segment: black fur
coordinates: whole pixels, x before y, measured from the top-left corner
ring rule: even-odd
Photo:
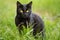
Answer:
[[[21,25],[25,25],[23,26],[27,27],[27,23],[25,22],[28,22],[28,25],[30,23],[34,24],[33,29],[33,34],[34,36],[38,33],[42,32],[43,35],[44,24],[41,18],[35,14],[33,14],[31,9],[32,7],[32,0],[30,3],[26,4],[21,4],[21,3],[17,1],[17,14],[15,19],[15,23],[17,27],[18,26],[20,32],[22,29]],[[23,12],[22,13],[20,12],[22,9]],[[25,12],[28,10],[30,12]]]

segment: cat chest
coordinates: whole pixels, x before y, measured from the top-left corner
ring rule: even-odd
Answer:
[[[29,21],[27,20],[18,20],[20,21],[19,24],[22,25],[26,26],[29,25]]]

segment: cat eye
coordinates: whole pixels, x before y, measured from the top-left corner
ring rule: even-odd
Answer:
[[[29,12],[29,10],[25,11],[28,12]]]
[[[23,13],[23,10],[20,10],[21,13]]]

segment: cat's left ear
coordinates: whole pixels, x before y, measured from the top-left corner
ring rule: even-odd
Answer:
[[[31,7],[32,5],[32,1],[28,3],[27,6]]]

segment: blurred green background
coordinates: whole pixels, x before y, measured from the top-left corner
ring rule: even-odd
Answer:
[[[31,1],[33,1],[32,7],[32,11],[38,15],[43,19],[45,26],[45,32],[46,36],[44,40],[60,40],[60,0],[18,0],[19,1],[23,4],[28,3]],[[21,36],[19,36],[19,33],[16,26],[15,27],[15,23],[16,9],[16,4],[17,0],[4,0],[0,0],[0,40],[36,40],[34,38],[27,34],[28,35],[24,34]],[[39,40],[40,40],[40,38],[36,39]],[[28,32],[29,32],[29,31],[28,30]],[[25,35],[25,36],[24,37],[24,35]]]

